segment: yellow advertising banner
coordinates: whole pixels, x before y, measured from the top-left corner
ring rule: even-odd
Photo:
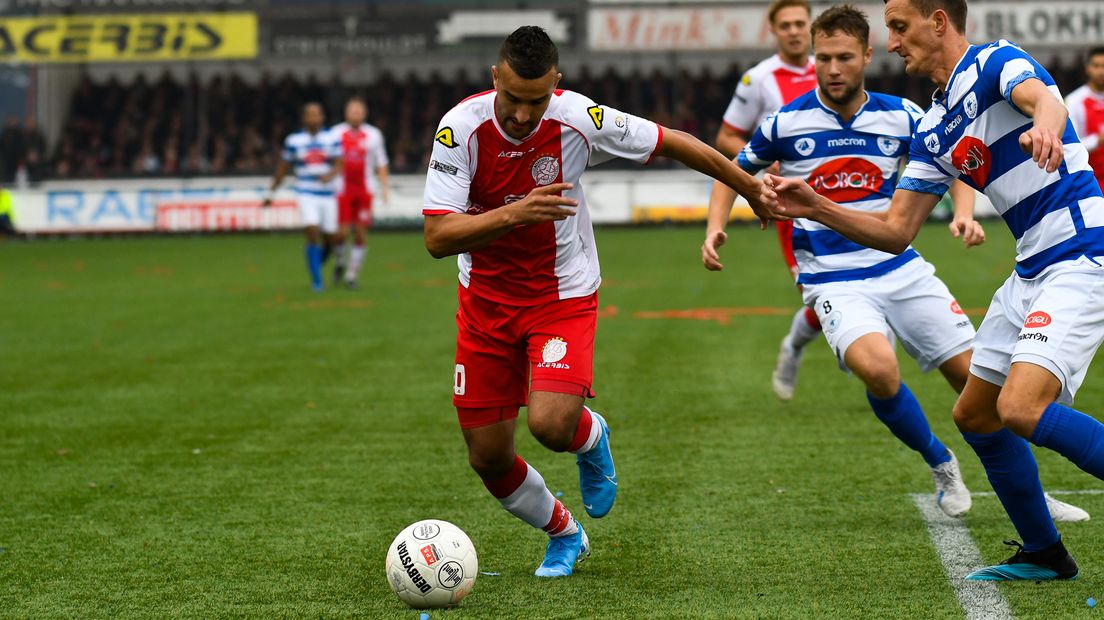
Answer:
[[[27,18],[0,18],[0,61],[31,63],[55,63],[173,61],[223,59],[251,59],[257,56],[257,19],[255,14],[246,12],[223,13],[185,13],[102,15],[75,15]]]

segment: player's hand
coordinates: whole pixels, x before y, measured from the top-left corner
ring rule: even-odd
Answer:
[[[756,185],[754,190],[750,193],[745,195],[743,194],[754,214],[759,220],[761,230],[765,230],[770,222],[776,219],[772,214],[770,209],[767,204],[762,201],[762,191],[763,183],[756,179]]]
[[[704,242],[701,248],[701,252],[703,264],[707,270],[714,271],[721,271],[724,267],[719,258],[718,249],[726,243],[728,236],[724,231],[716,230],[718,231],[708,231]]]
[[[1039,168],[1044,169],[1049,173],[1055,172],[1063,161],[1064,154],[1061,136],[1051,129],[1038,126],[1034,126],[1019,136],[1019,144],[1021,149],[1032,157],[1033,161],[1037,162]]]
[[[787,178],[769,174],[765,174],[763,181],[760,199],[766,207],[772,219],[783,220],[797,218],[811,218],[816,210],[818,195],[803,179]]]
[[[970,218],[954,218],[948,225],[953,237],[957,238],[961,238],[964,244],[967,248],[983,244],[986,240],[985,232],[981,224],[977,220]]]
[[[573,185],[569,183],[557,183],[535,188],[523,199],[503,208],[510,209],[517,225],[526,225],[542,223],[553,221],[561,221],[576,214],[577,201],[559,194],[572,189]]]

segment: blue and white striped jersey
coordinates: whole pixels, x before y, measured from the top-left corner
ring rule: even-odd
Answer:
[[[823,104],[816,89],[781,108],[778,113],[765,119],[738,158],[739,165],[753,174],[778,160],[783,176],[802,177],[820,194],[839,204],[861,211],[880,212],[888,209],[902,162],[909,151],[911,136],[923,112],[916,104],[899,97],[869,92],[867,102],[848,123]],[[868,279],[887,273],[920,256],[911,246],[899,256],[862,246],[811,220],[799,219],[794,221],[793,247],[800,271],[797,283],[810,284]]]
[[[1049,73],[1022,49],[1004,39],[990,44],[971,46],[955,68],[945,91],[934,94],[932,105],[919,124],[911,147],[910,160],[900,184],[901,189],[942,195],[955,177],[987,195],[1017,240],[1017,274],[1030,280],[1053,264],[1086,256],[1104,256],[1104,198],[1089,165],[1087,152],[1069,121],[1063,135],[1064,161],[1055,173],[1047,173],[1019,148],[1018,137],[1034,123],[1012,103],[1011,90],[1029,78],[1040,79],[1060,101],[1062,96]]]
[[[292,164],[294,173],[297,178],[295,188],[297,192],[319,195],[333,195],[339,180],[335,178],[324,183],[319,179],[332,171],[335,159],[341,156],[341,139],[330,131],[324,129],[315,134],[310,134],[305,129],[288,135],[285,141],[282,156],[284,160]]]

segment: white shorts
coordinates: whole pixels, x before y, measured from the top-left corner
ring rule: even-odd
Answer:
[[[1057,265],[1033,280],[1023,280],[1014,272],[996,292],[975,339],[971,373],[987,382],[1003,386],[1012,363],[1027,362],[1046,368],[1062,382],[1062,391],[1058,402],[1069,405],[1083,381],[1093,357],[1104,338],[1104,268],[1087,257]]]
[[[805,285],[803,295],[805,304],[814,308],[823,327],[823,332],[841,367],[846,370],[844,359],[848,347],[862,336],[873,333],[887,334],[891,328],[909,355],[915,359],[923,373],[938,367],[951,358],[969,349],[975,333],[973,326],[943,282],[936,277],[934,266],[921,258],[917,258],[882,276],[863,280]]]
[[[318,226],[323,233],[335,235],[338,231],[338,209],[337,200],[334,195],[319,195],[300,192],[296,195],[303,227]]]

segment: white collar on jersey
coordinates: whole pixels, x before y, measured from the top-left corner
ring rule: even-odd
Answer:
[[[945,100],[948,93],[950,93],[955,79],[961,74],[964,69],[964,62],[974,48],[974,45],[969,45],[957,62],[952,72],[944,89],[936,89],[932,96],[933,103],[941,104],[946,109],[950,108]]]
[[[858,109],[849,121],[844,122],[840,114],[827,105],[821,97],[818,87],[814,89],[814,94],[820,107],[826,112],[835,118],[839,122],[842,127],[848,127],[854,123],[865,110],[865,107],[870,103],[871,99],[869,92],[864,89],[863,93],[866,98],[862,105]]]
[[[791,65],[785,61],[781,54],[776,52],[774,56],[777,58],[782,67],[795,73],[801,74],[807,70],[815,61],[815,57],[811,55],[808,56],[806,65],[802,67]]]

